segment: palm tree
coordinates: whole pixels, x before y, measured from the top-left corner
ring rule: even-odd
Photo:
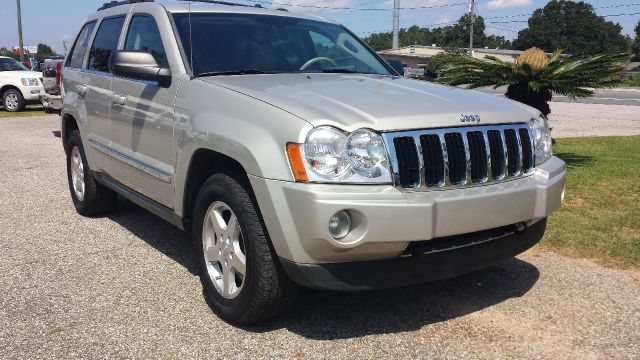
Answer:
[[[541,49],[531,48],[520,55],[514,63],[509,63],[492,56],[486,56],[484,61],[465,55],[449,53],[440,54],[432,58],[430,68],[439,74],[437,82],[454,86],[467,85],[469,89],[490,86],[495,87],[508,86],[506,97],[529,105],[539,110],[546,116],[551,112],[548,103],[552,98],[553,92],[573,98],[585,98],[593,95],[592,88],[603,88],[615,86],[622,83],[621,76],[625,64],[630,60],[630,54],[625,53],[615,54],[603,54],[592,56],[574,56],[562,59],[562,50],[557,51],[549,58]]]

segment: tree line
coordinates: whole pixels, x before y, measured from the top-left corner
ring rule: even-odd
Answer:
[[[535,10],[528,20],[528,27],[518,32],[518,36],[511,42],[502,36],[489,35],[485,33],[487,25],[483,16],[477,16],[474,25],[474,47],[525,50],[535,46],[550,53],[562,48],[569,54],[590,55],[604,53],[633,51],[636,61],[640,61],[640,21],[635,28],[635,39],[622,33],[622,26],[597,15],[592,5],[581,1],[577,2],[566,0],[552,0],[542,8]],[[445,48],[463,48],[468,46],[469,38],[470,16],[466,13],[453,25],[435,28],[413,26],[407,29],[400,29],[400,46],[421,45],[431,46],[433,44]],[[392,42],[392,32],[371,34],[364,39],[374,50],[390,49]]]
[[[35,59],[42,62],[47,58],[59,55],[54,51],[53,51],[51,47],[45,44],[40,43],[37,47],[37,52],[34,56]],[[19,54],[14,54],[12,50],[5,47],[1,47],[0,50],[0,56],[11,57],[17,60],[21,59]],[[25,59],[28,57],[25,53]]]

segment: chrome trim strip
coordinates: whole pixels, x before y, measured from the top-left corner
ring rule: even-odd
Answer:
[[[145,173],[161,180],[168,183],[171,183],[171,174],[169,174],[139,161],[135,159],[98,142],[96,140],[90,139],[90,143],[93,148],[124,163],[133,167]]]
[[[381,134],[388,150],[391,167],[393,182],[396,187],[402,191],[423,191],[453,189],[472,187],[487,185],[508,181],[528,176],[534,173],[535,167],[530,171],[522,172],[523,160],[522,142],[519,133],[519,129],[527,129],[530,135],[531,143],[531,153],[534,155],[532,131],[529,123],[513,123],[501,125],[480,125],[465,127],[442,128],[418,130],[384,132]],[[409,187],[401,187],[399,180],[399,165],[393,139],[399,137],[413,137],[420,166],[419,172],[420,178],[417,183]],[[421,135],[437,135],[441,144],[443,160],[443,177],[444,181],[436,186],[428,186],[426,179],[426,166],[420,139]],[[448,151],[444,135],[448,133],[460,133],[463,139],[466,162],[466,180],[459,184],[451,184],[449,176],[449,166]],[[487,157],[487,171],[486,178],[474,183],[471,178],[471,157],[467,134],[473,131],[480,131],[483,135]],[[491,163],[491,152],[488,133],[491,129],[499,132],[503,150],[503,173],[497,178],[492,178]],[[516,162],[516,175],[508,176],[508,168],[509,160],[504,130],[511,129],[515,131],[518,144],[519,159],[511,159]]]

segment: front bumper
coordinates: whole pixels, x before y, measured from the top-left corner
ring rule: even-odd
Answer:
[[[411,248],[406,250],[401,257],[384,260],[319,264],[301,264],[283,260],[281,262],[285,271],[291,279],[303,286],[327,290],[365,290],[409,286],[452,277],[478,270],[519,254],[537,243],[544,235],[546,219],[542,219],[528,227],[518,228],[514,225],[475,233],[430,240],[412,244]]]
[[[26,101],[31,103],[40,101],[40,96],[44,94],[46,94],[43,87],[41,86],[26,86],[21,88],[22,93],[24,98]]]
[[[378,260],[398,257],[410,243],[497,228],[524,222],[530,225],[546,217],[561,205],[564,191],[565,163],[554,157],[538,167],[532,175],[507,182],[455,190],[438,190],[422,192],[405,192],[389,185],[344,185],[296,183],[265,179],[253,176],[249,177],[274,248],[279,258],[300,264],[314,264]],[[353,220],[352,232],[339,241],[333,239],[328,230],[329,219],[339,210],[348,210]]]

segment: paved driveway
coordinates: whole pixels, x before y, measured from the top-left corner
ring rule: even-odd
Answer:
[[[181,358],[186,357],[247,358],[252,357],[367,358],[382,356],[393,358],[604,358],[640,358],[640,277],[637,272],[608,269],[586,261],[570,259],[535,250],[495,267],[453,279],[405,289],[355,293],[305,291],[290,313],[268,324],[241,330],[219,320],[206,305],[184,234],[124,200],[118,212],[104,218],[87,219],[76,215],[68,195],[61,144],[51,133],[59,129],[56,116],[0,120],[0,329],[0,358],[41,358],[150,357]]]

